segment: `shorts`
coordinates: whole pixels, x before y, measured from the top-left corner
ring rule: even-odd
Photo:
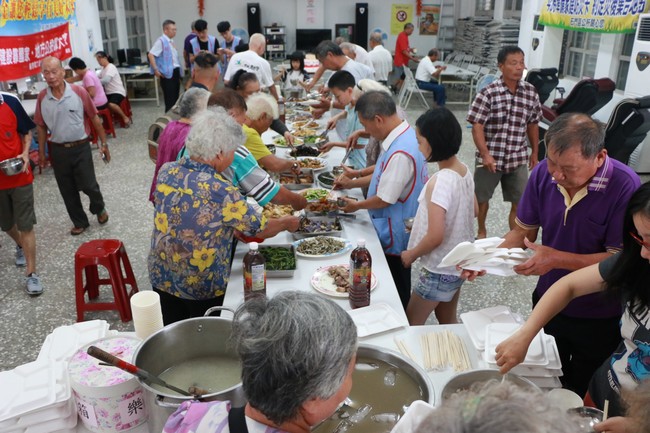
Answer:
[[[458,276],[433,273],[422,267],[417,284],[413,290],[415,294],[428,301],[447,302],[451,301],[454,296],[464,282],[465,281]]]
[[[30,184],[14,188],[4,190],[0,190],[0,229],[6,232],[16,225],[17,229],[22,232],[30,232],[36,223],[36,219],[34,207],[33,184]]]
[[[501,183],[503,199],[505,201],[517,204],[521,198],[525,189],[528,178],[528,169],[526,164],[517,167],[514,171],[507,173],[501,172],[491,173],[487,168],[481,167],[476,168],[474,173],[475,191],[478,203],[487,203],[492,197],[497,185]]]
[[[111,94],[107,94],[108,103],[112,103],[116,105],[120,105],[120,104],[125,98],[123,95],[115,93]]]

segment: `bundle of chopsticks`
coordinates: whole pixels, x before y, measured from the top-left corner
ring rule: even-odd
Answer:
[[[465,345],[461,338],[450,331],[446,330],[441,332],[432,332],[420,335],[420,341],[423,358],[423,365],[426,370],[439,370],[451,367],[456,371],[465,371],[471,369],[471,362]],[[401,353],[415,361],[415,358],[406,345],[404,341],[395,339],[396,343]]]

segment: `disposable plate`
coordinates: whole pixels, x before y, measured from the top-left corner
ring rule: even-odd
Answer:
[[[364,337],[400,327],[404,327],[408,326],[408,322],[405,318],[401,318],[387,303],[379,303],[352,310],[348,312],[357,326],[358,337]]]
[[[326,236],[316,236],[318,237],[313,237],[301,239],[293,242],[293,245],[297,256],[305,258],[327,258],[339,255],[344,253],[351,249],[351,242],[347,239],[338,237]],[[300,252],[298,249],[301,244],[305,242],[311,242],[319,238],[325,238],[340,241],[344,243],[343,247],[339,250],[335,252],[324,254],[308,254]]]
[[[513,334],[518,330],[521,325],[517,324],[503,323],[494,323],[486,325],[485,352],[485,361],[491,364],[496,364],[495,355],[496,346]],[[539,332],[531,342],[525,359],[522,365],[534,365],[543,366],[548,365],[549,360],[546,355],[546,346],[542,339],[542,331]]]
[[[333,266],[342,266],[349,269],[349,264],[336,265],[324,266],[317,269],[311,279],[311,284],[314,289],[324,294],[336,297],[346,298],[350,295],[346,292],[338,292],[334,283],[334,279],[328,273],[329,268]],[[371,280],[371,291],[377,287],[378,281],[374,273],[372,273]]]
[[[517,319],[507,306],[495,306],[476,311],[472,311],[459,315],[475,347],[481,351],[485,349],[485,331],[487,326],[491,323],[517,323]]]

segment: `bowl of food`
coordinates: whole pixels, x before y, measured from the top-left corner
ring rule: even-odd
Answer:
[[[24,161],[22,157],[17,157],[13,158],[7,159],[0,162],[0,168],[4,174],[8,176],[12,176],[18,174],[23,171],[24,165]]]
[[[267,144],[266,146],[268,149],[272,154],[276,154],[276,146],[272,144]]]
[[[309,146],[303,145],[298,145],[287,154],[291,157],[317,157],[320,152],[316,148]]]

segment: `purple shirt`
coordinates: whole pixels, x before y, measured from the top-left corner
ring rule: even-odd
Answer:
[[[184,41],[184,52],[188,54],[185,56],[184,54],[185,68],[189,69],[190,64],[189,59],[189,54],[194,52],[193,51],[191,44],[191,40],[197,37],[196,33],[192,32],[191,33],[187,35]]]
[[[532,171],[524,193],[518,205],[516,223],[526,229],[542,228],[542,244],[562,251],[579,254],[589,254],[619,251],[622,247],[622,230],[625,210],[630,197],[640,185],[639,177],[630,168],[616,160],[606,157],[605,161],[595,174],[587,188],[589,193],[566,212],[564,197],[557,183],[548,172],[546,160],[541,161]],[[579,318],[613,318],[621,315],[621,304],[598,293],[584,296],[571,301],[561,313],[567,316]],[[563,269],[555,269],[540,277],[535,290],[539,296],[543,295],[554,282],[571,272]]]
[[[158,141],[158,149],[155,169],[151,187],[149,200],[154,203],[154,194],[156,186],[158,173],[163,164],[177,160],[177,156],[184,145],[186,138],[189,133],[191,125],[180,121],[170,121],[161,134]]]
[[[84,75],[83,80],[83,86],[87,89],[90,87],[94,87],[95,95],[92,99],[95,106],[100,107],[107,104],[108,100],[101,82],[94,71],[88,68]]]

